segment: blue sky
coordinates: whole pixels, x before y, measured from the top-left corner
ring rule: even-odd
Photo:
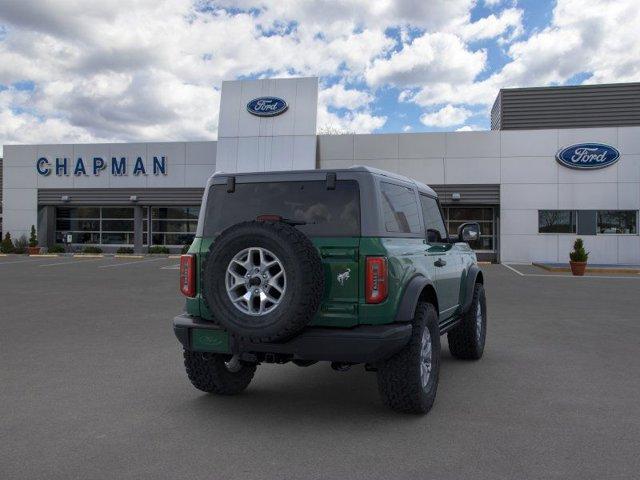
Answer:
[[[79,0],[4,2],[0,7],[0,143],[193,140],[216,138],[221,81],[231,79],[291,76],[319,76],[318,131],[370,133],[471,130],[489,129],[489,110],[500,88],[527,86],[640,81],[640,41],[637,32],[640,16],[636,0],[403,0],[376,2],[365,0],[139,0],[123,9],[118,2],[88,2]]]

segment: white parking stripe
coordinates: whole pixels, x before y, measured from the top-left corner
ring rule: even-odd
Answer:
[[[180,264],[174,264],[176,265],[172,265],[161,267],[159,268],[164,269],[178,270],[180,268]]]
[[[523,273],[517,270],[511,266],[507,264],[503,263],[502,265],[520,276],[525,277],[537,277],[554,278],[587,279],[627,279],[640,280],[640,277],[626,276],[619,276],[597,275],[593,275],[575,276],[571,275],[547,274],[533,274]]]
[[[27,263],[34,262],[38,260],[44,260],[45,258],[39,259],[41,258],[33,258],[31,257],[27,260],[23,260],[4,262],[0,262],[0,265],[7,265],[12,264]]]
[[[502,264],[502,265],[510,270],[514,272],[520,276],[525,276],[525,275],[509,265],[505,263]]]
[[[153,259],[141,260],[130,262],[119,263],[108,265],[104,265],[97,267],[100,268],[112,268],[129,265],[144,263],[152,262],[161,260],[165,260],[167,258],[155,258]]]
[[[73,265],[86,263],[103,260],[105,259],[101,257],[102,258],[79,259],[81,260],[75,259],[73,259],[69,261],[64,262],[60,262],[40,265],[40,267],[46,267],[62,265]]]

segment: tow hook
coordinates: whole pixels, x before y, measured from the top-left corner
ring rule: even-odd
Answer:
[[[344,362],[332,362],[331,364],[331,368],[336,371],[341,372],[345,372],[351,369],[352,364]]]

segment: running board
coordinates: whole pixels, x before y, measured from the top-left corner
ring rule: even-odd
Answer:
[[[463,318],[459,316],[455,316],[450,318],[439,324],[440,334],[441,335],[445,334],[446,333],[453,328],[458,325],[458,324],[461,320]]]

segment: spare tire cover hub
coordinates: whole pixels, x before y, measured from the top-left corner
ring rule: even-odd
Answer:
[[[286,290],[286,272],[280,259],[273,253],[265,248],[256,246],[243,249],[234,256],[228,265],[225,278],[227,294],[235,308],[246,314],[255,316],[266,315],[279,306]]]

